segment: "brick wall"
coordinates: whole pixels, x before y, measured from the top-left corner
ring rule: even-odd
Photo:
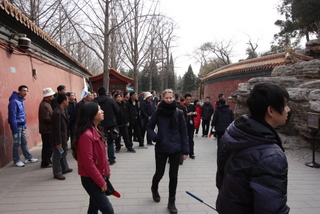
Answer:
[[[211,100],[211,104],[212,102],[213,106],[218,99],[219,94],[223,93],[224,94],[228,105],[234,110],[235,108],[235,104],[231,102],[228,101],[228,96],[229,98],[230,94],[235,92],[238,88],[238,84],[247,82],[249,79],[248,77],[247,79],[243,79],[233,80],[224,81],[213,83],[208,84],[204,85],[204,90],[203,99],[205,99],[205,97],[210,96]]]

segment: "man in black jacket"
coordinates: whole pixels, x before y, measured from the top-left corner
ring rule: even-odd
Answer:
[[[121,137],[122,137],[128,152],[136,153],[135,152],[132,142],[130,142],[128,132],[129,120],[128,113],[128,109],[127,102],[122,98],[121,94],[117,93],[115,93],[114,96],[115,100],[119,107],[119,114],[116,115],[117,122],[117,126],[119,129],[119,136],[115,141],[116,147],[116,151],[117,153],[120,151],[121,147]]]
[[[290,110],[288,106],[289,96],[288,92],[283,88],[277,85],[270,83],[259,83],[254,86],[247,100],[247,104],[251,115],[243,115],[229,126],[221,140],[222,147],[218,154],[217,185],[219,192],[216,204],[217,210],[220,214],[255,214],[253,213],[266,214],[274,213],[281,214],[288,214],[290,209],[287,205],[287,181],[288,165],[281,140],[274,128],[285,124]]]
[[[232,123],[234,119],[234,115],[232,110],[229,105],[226,105],[226,100],[222,98],[222,99],[219,100],[220,105],[217,108],[213,117],[211,128],[215,128],[216,133],[217,137],[218,149],[219,151],[220,141],[220,140],[224,133],[227,127]]]
[[[152,115],[154,111],[154,107],[151,101],[152,95],[150,92],[144,92],[144,99],[141,103],[141,108],[140,106],[141,112],[141,134],[143,139],[144,139],[146,132],[146,130],[147,124]],[[148,133],[147,136],[147,144],[149,145],[153,145],[152,141],[148,138]]]
[[[99,98],[98,96],[94,101],[98,102],[105,115],[107,115],[104,119],[100,124],[104,128],[104,132],[107,138],[108,150],[108,156],[110,165],[112,165],[116,163],[115,159],[116,159],[114,152],[114,141],[116,138],[112,133],[112,132],[115,128],[117,125],[116,115],[119,114],[119,108],[117,104],[114,99],[110,98],[106,93],[106,90],[103,86],[98,89]]]
[[[189,93],[184,96],[185,100],[185,105],[187,108],[187,125],[189,141],[189,156],[191,159],[195,159],[194,150],[194,117],[198,116],[194,105],[191,104],[191,101],[192,97]]]
[[[208,134],[210,123],[211,118],[214,112],[214,110],[213,106],[210,102],[210,98],[211,97],[207,96],[203,105],[202,106],[202,121],[203,137],[208,137]]]

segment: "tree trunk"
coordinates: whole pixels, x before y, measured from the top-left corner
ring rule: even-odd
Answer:
[[[109,30],[109,1],[106,1],[106,7],[105,12],[106,12],[105,17],[105,21],[104,41],[104,52],[103,65],[104,69],[103,80],[103,85],[106,89],[107,93],[109,93],[109,79],[110,81],[109,74],[109,54],[108,50],[109,46],[109,34],[108,36]]]

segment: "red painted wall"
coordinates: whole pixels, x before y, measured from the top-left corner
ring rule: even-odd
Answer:
[[[17,91],[20,85],[27,85],[29,89],[29,92],[26,98],[25,105],[27,116],[27,129],[26,131],[29,149],[41,142],[41,138],[38,130],[38,106],[42,99],[42,88],[51,87],[55,92],[58,85],[66,85],[67,91],[71,91],[75,92],[79,101],[83,85],[83,78],[79,76],[57,67],[39,60],[32,58],[32,65],[31,63],[30,57],[24,54],[20,55],[14,54],[10,54],[4,49],[0,48],[0,72],[1,76],[0,81],[0,159],[0,168],[11,162],[12,162],[12,146],[13,142],[10,127],[8,123],[8,100],[13,91]],[[37,72],[37,79],[33,78],[32,73],[32,66]],[[11,72],[15,69],[15,73]],[[39,159],[42,157],[34,157]]]
[[[228,102],[228,98],[232,92],[233,94],[238,88],[238,84],[241,83],[245,83],[250,79],[248,78],[246,79],[233,80],[218,82],[204,85],[204,90],[203,99],[204,101],[205,97],[210,96],[211,104],[212,102],[213,106],[218,99],[219,94],[224,94],[226,99],[227,104],[234,110],[235,108],[235,104],[231,102]]]

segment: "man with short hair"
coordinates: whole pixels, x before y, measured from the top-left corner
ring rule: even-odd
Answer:
[[[126,100],[126,102],[130,99],[130,95],[129,92],[125,91],[124,93],[123,91],[123,98],[125,102]]]
[[[250,115],[244,115],[234,121],[226,130],[221,140],[221,148],[218,152],[217,159],[218,164],[216,184],[219,190],[216,204],[217,212],[227,214],[231,213],[244,214],[251,214],[255,213],[264,214],[270,213],[285,214],[289,213],[290,209],[287,205],[287,187],[288,181],[287,177],[288,169],[288,165],[281,140],[274,128],[285,124],[290,110],[288,106],[289,96],[288,92],[282,87],[272,83],[259,83],[254,86],[247,100]]]
[[[13,160],[14,164],[18,167],[24,167],[26,163],[34,163],[38,161],[38,159],[33,158],[29,151],[27,144],[27,140],[25,131],[26,127],[26,114],[24,105],[24,101],[26,96],[28,92],[28,88],[25,84],[18,87],[18,92],[14,91],[9,99],[8,112],[8,122],[10,125],[13,137]],[[20,161],[19,147],[21,147],[23,154],[25,158],[25,162],[24,163]]]
[[[159,97],[158,99],[157,94],[155,90],[153,90],[151,91],[152,97],[151,101],[152,103],[155,110],[157,106],[157,105],[159,102]]]
[[[128,107],[126,101],[122,99],[121,94],[117,93],[114,95],[115,99],[115,100],[119,107],[119,114],[116,114],[117,124],[118,129],[119,127],[119,137],[115,140],[116,148],[116,152],[120,152],[121,146],[121,137],[122,137],[128,152],[130,152],[135,153],[135,149],[133,147],[132,141],[131,143],[129,139],[128,128],[129,124]]]
[[[51,102],[53,98],[54,92],[51,88],[46,88],[44,89],[43,90],[43,99],[40,104],[39,107],[38,115],[39,123],[39,132],[41,135],[42,142],[41,163],[41,168],[45,168],[50,167],[52,166],[52,162],[51,159],[53,150],[52,143],[52,138],[51,134],[52,128],[52,115],[53,111],[51,106]]]
[[[128,129],[129,133],[129,138],[132,143],[132,139],[133,135],[136,136],[139,143],[139,148],[143,148],[145,149],[149,148],[145,145],[144,146],[144,141],[142,137],[141,131],[140,114],[141,116],[140,103],[137,99],[137,94],[135,91],[131,91],[133,92],[130,92],[130,98],[128,102],[129,120],[129,125]]]
[[[203,105],[202,106],[202,121],[203,137],[208,137],[208,135],[210,123],[211,118],[214,112],[214,110],[213,106],[210,101],[210,97],[208,96],[207,96]]]
[[[194,105],[191,105],[191,101],[192,97],[191,94],[185,94],[184,99],[185,97],[185,102],[184,104],[187,108],[187,125],[189,141],[189,156],[191,159],[195,159],[194,150],[194,117],[198,116]]]
[[[214,109],[215,111],[220,104],[220,99],[224,99],[225,98],[224,94],[220,93],[222,94],[219,94],[218,99],[215,104],[214,107]]]
[[[106,95],[106,90],[103,86],[98,89],[98,93],[100,95],[94,101],[98,102],[101,108],[106,116],[103,121],[101,121],[100,125],[104,128],[104,132],[107,138],[108,150],[108,157],[110,165],[112,165],[116,163],[116,159],[114,149],[114,142],[117,137],[112,133],[114,129],[117,125],[116,115],[119,114],[119,109],[118,105],[114,99]]]
[[[59,85],[57,88],[57,93],[54,94],[54,98],[51,102],[51,105],[53,110],[58,106],[57,99],[58,94],[66,94],[67,90],[66,92],[66,86],[62,85]]]
[[[52,117],[52,131],[53,145],[54,145],[53,149],[52,166],[54,178],[59,180],[63,180],[67,179],[62,175],[73,171],[69,166],[66,158],[67,154],[68,147],[67,143],[68,139],[68,119],[65,110],[68,105],[68,99],[66,94],[58,94],[57,99],[58,106],[56,108],[53,112]]]
[[[74,92],[69,92],[65,94],[67,95],[69,102],[69,104],[67,108],[68,113],[69,117],[69,122],[68,126],[70,139],[71,145],[73,144],[74,140],[74,131],[77,118],[76,109],[77,101],[76,103],[75,94]]]
[[[215,133],[217,137],[217,146],[219,152],[220,145],[221,147],[220,141],[224,133],[227,128],[234,120],[234,115],[232,110],[230,107],[230,105],[226,105],[226,100],[222,98],[219,102],[220,104],[217,108],[213,117],[211,125],[211,129],[213,128],[215,129]]]

